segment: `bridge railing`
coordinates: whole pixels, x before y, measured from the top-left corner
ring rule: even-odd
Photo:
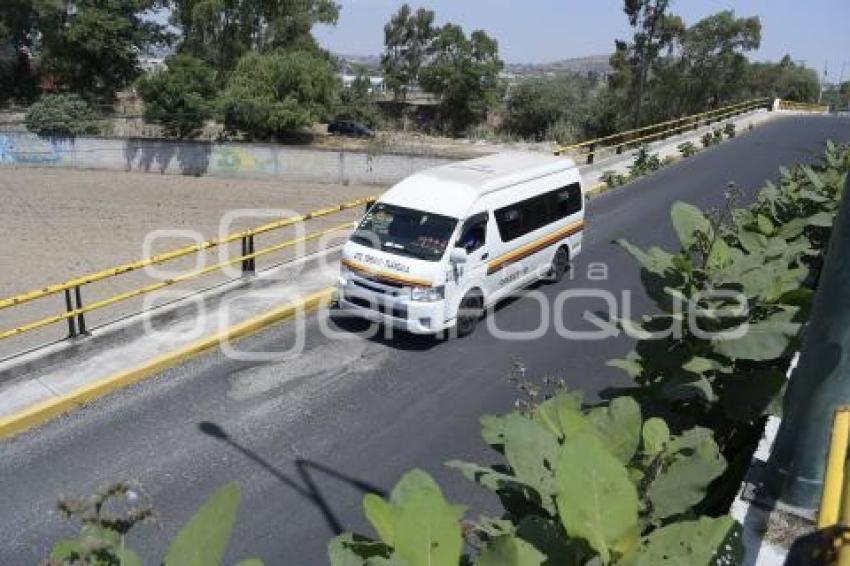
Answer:
[[[774,100],[766,98],[761,98],[738,103],[706,112],[687,116],[574,144],[560,147],[555,150],[556,155],[562,155],[569,152],[585,160],[586,164],[592,164],[599,153],[603,151],[613,150],[614,154],[619,154],[628,149],[692,130],[761,108],[770,109]]]
[[[816,112],[825,113],[829,111],[829,106],[818,104],[804,103],[782,100],[780,100],[778,104],[778,110]]]
[[[305,214],[288,217],[246,230],[232,233],[226,236],[175,249],[136,261],[41,288],[0,300],[0,312],[14,309],[39,300],[60,296],[64,297],[64,310],[11,328],[0,328],[0,341],[8,339],[61,323],[67,323],[69,338],[87,334],[88,330],[86,318],[87,314],[191,280],[222,271],[229,266],[240,265],[243,274],[255,273],[257,259],[264,256],[352,229],[354,225],[352,220],[298,237],[285,240],[261,249],[256,249],[255,240],[259,235],[274,233],[307,221],[327,217],[357,208],[368,207],[377,197],[370,196],[313,211]],[[212,249],[241,242],[241,253],[209,266],[187,272],[102,298],[88,304],[83,304],[83,287],[118,278],[143,269],[203,253]]]

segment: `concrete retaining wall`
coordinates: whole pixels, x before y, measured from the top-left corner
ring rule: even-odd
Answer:
[[[0,132],[0,165],[80,168],[151,172],[164,174],[205,175],[236,178],[275,179],[294,181],[388,185],[397,182],[415,172],[454,161],[450,158],[389,152],[373,155],[364,152],[293,147],[270,144],[186,142],[143,139],[78,138],[74,140],[45,139],[26,132]]]

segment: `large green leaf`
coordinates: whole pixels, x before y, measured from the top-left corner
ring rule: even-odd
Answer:
[[[516,535],[531,544],[547,557],[546,566],[585,566],[594,555],[593,551],[586,542],[581,539],[568,537],[562,525],[554,520],[534,515],[526,515],[519,522],[516,529]]]
[[[553,470],[558,453],[559,445],[555,436],[534,421],[514,411],[506,417],[503,428],[504,454],[516,477],[522,482],[535,488],[544,499],[544,505],[554,511],[551,500],[555,493]]]
[[[535,488],[521,481],[517,477],[500,472],[491,468],[457,460],[453,460],[445,463],[448,468],[458,471],[467,479],[493,492],[513,491],[520,494],[525,498],[534,500],[539,502],[540,496]]]
[[[652,505],[652,516],[656,519],[665,519],[669,517],[682,514],[704,499],[708,485],[726,469],[726,463],[713,439],[707,437],[694,449],[676,454],[672,463],[668,466],[653,480],[648,489],[647,495]]]
[[[718,334],[711,339],[713,346],[717,352],[731,359],[739,359],[757,361],[762,361],[774,359],[781,357],[791,345],[799,331],[800,325],[796,323],[777,321],[769,319],[747,325],[742,336],[736,336],[726,333]]]
[[[676,202],[671,209],[671,217],[673,225],[683,249],[690,250],[698,241],[701,235],[709,240],[713,235],[713,229],[710,222],[700,209],[693,205],[682,202]]]
[[[670,431],[666,423],[663,419],[657,417],[653,417],[644,422],[642,431],[643,449],[644,453],[650,456],[654,456],[662,451],[670,440]]]
[[[704,518],[694,521],[677,522],[656,530],[642,540],[635,550],[627,555],[621,562],[626,566],[708,566],[718,564],[740,564],[743,560],[743,551],[741,529],[739,524],[729,517],[711,518]]]
[[[567,442],[562,448],[555,472],[558,489],[557,501],[559,516],[569,536],[584,539],[600,556],[604,564],[611,560],[611,549],[634,534],[638,521],[638,499],[636,489],[630,480],[625,466],[609,452],[595,434],[583,434]]]
[[[617,397],[606,407],[598,407],[590,410],[587,415],[589,421],[610,452],[625,464],[631,461],[640,443],[641,425],[642,421],[640,407],[636,401],[630,397]]]
[[[365,494],[363,501],[363,506],[366,517],[375,530],[381,540],[389,546],[393,546],[395,541],[395,525],[397,519],[394,506],[375,494]]]
[[[488,542],[483,549],[475,562],[475,566],[541,566],[547,558],[528,542],[511,535],[502,535]]]
[[[458,564],[461,555],[462,543],[460,521],[464,508],[448,504],[444,498],[442,492],[429,475],[420,470],[414,470],[404,475],[391,494],[391,503],[395,506],[394,555],[408,566],[428,566],[442,564]]]
[[[590,426],[581,410],[583,396],[576,392],[562,392],[540,404],[535,410],[532,416],[534,421],[559,439],[568,439],[585,431]]]
[[[240,488],[238,482],[231,482],[220,489],[207,500],[171,542],[164,560],[165,566],[212,566],[220,564],[225,552],[231,536],[240,499]]]

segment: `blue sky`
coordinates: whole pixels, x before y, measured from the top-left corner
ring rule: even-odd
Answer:
[[[502,57],[508,62],[543,62],[572,57],[610,52],[615,38],[629,37],[629,31],[621,0],[428,0],[410,3],[415,7],[425,7],[435,10],[439,21],[453,21],[469,29],[482,28],[499,39]],[[707,15],[725,9],[734,9],[739,16],[759,15],[763,26],[762,48],[754,55],[759,60],[775,60],[790,52],[794,59],[803,60],[821,72],[826,60],[829,66],[829,80],[836,81],[844,64],[846,80],[850,75],[850,0],[743,0],[739,1],[705,0],[673,0],[673,12],[680,15],[690,24]],[[321,43],[335,52],[360,55],[381,53],[383,38],[383,25],[403,2],[387,0],[337,0],[343,7],[337,28],[322,26],[315,31]]]

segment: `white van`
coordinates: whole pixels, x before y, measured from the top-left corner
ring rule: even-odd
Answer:
[[[343,249],[339,288],[339,306],[361,317],[419,334],[435,334],[455,326],[459,336],[471,333],[487,306],[542,277],[558,282],[581,249],[584,220],[584,195],[578,170],[570,159],[528,152],[508,152],[430,169],[413,175],[393,187],[371,206]]]

